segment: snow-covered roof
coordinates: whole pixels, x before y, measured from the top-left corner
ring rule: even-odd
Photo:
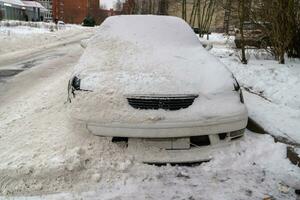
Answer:
[[[48,10],[39,3],[40,2],[32,1],[21,1],[24,3],[25,7],[27,7],[40,8],[42,12],[43,11],[47,11]]]
[[[14,0],[0,0],[0,2],[7,3],[5,4],[10,4],[12,6],[30,7],[31,8],[40,8],[42,12],[44,12],[49,11],[38,2],[34,1],[30,1]]]
[[[21,6],[25,6],[25,4],[20,0],[0,0],[0,2],[1,2],[14,5]]]

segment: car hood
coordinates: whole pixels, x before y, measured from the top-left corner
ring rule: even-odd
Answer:
[[[187,23],[181,19],[175,17],[155,16],[118,16],[108,18],[100,27],[98,32],[87,43],[87,47],[76,68],[75,73],[81,80],[83,89],[90,90],[100,90],[104,87],[116,88],[124,93],[135,94],[170,94],[203,93],[215,93],[228,90],[232,91],[234,82],[232,75],[226,67],[213,56],[208,53],[202,46],[199,40]]]
[[[101,90],[106,87],[114,88],[119,90],[126,94],[167,94],[216,93],[226,91],[232,91],[234,82],[231,72],[221,63],[200,46],[189,46],[178,48],[163,47],[155,48],[152,46],[130,44],[123,41],[114,41],[110,46],[108,41],[102,41],[88,46],[76,68],[74,75],[81,79],[81,88],[87,90]]]

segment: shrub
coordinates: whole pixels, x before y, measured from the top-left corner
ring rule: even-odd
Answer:
[[[96,24],[96,22],[94,18],[89,16],[88,16],[84,19],[83,23],[83,27],[84,26],[94,27]]]

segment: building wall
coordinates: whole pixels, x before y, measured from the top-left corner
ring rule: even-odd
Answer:
[[[89,1],[87,0],[53,0],[52,4],[53,8],[52,7],[53,17],[54,21],[55,19],[63,21],[66,23],[73,23],[80,24],[88,14]]]
[[[0,19],[20,20],[25,20],[24,15],[25,17],[25,9],[22,8],[22,6],[12,5],[7,5],[6,3],[2,2],[0,2]]]
[[[34,0],[42,4],[48,11],[44,13],[44,19],[47,20],[52,20],[52,0]]]

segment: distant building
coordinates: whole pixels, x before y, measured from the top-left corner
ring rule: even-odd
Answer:
[[[51,21],[52,19],[52,0],[35,0],[38,2],[45,8],[48,10],[44,13],[44,17],[47,22],[47,20]]]
[[[67,23],[73,23],[80,24],[88,14],[89,0],[53,0],[52,5],[53,20],[59,20],[63,21]]]
[[[9,0],[0,0],[0,19],[4,19],[19,20],[24,20],[26,7],[25,8],[25,4],[20,0],[13,0],[15,1]]]
[[[39,3],[35,1],[31,1],[11,0],[0,0],[0,19],[16,20],[31,21],[43,21],[45,12],[47,12],[47,9],[45,8]]]
[[[28,21],[44,21],[45,17],[46,12],[47,14],[47,9],[42,6],[39,2],[33,1],[29,1],[25,0],[21,2],[25,3],[24,4],[26,9],[25,10],[26,18],[28,18]]]
[[[70,23],[81,24],[86,17],[89,16],[94,18],[97,24],[100,24],[105,18],[109,16],[121,14],[123,12],[112,10],[114,9],[105,10],[100,7],[100,0],[52,0],[52,6],[53,20],[60,20],[65,22],[66,23]]]

